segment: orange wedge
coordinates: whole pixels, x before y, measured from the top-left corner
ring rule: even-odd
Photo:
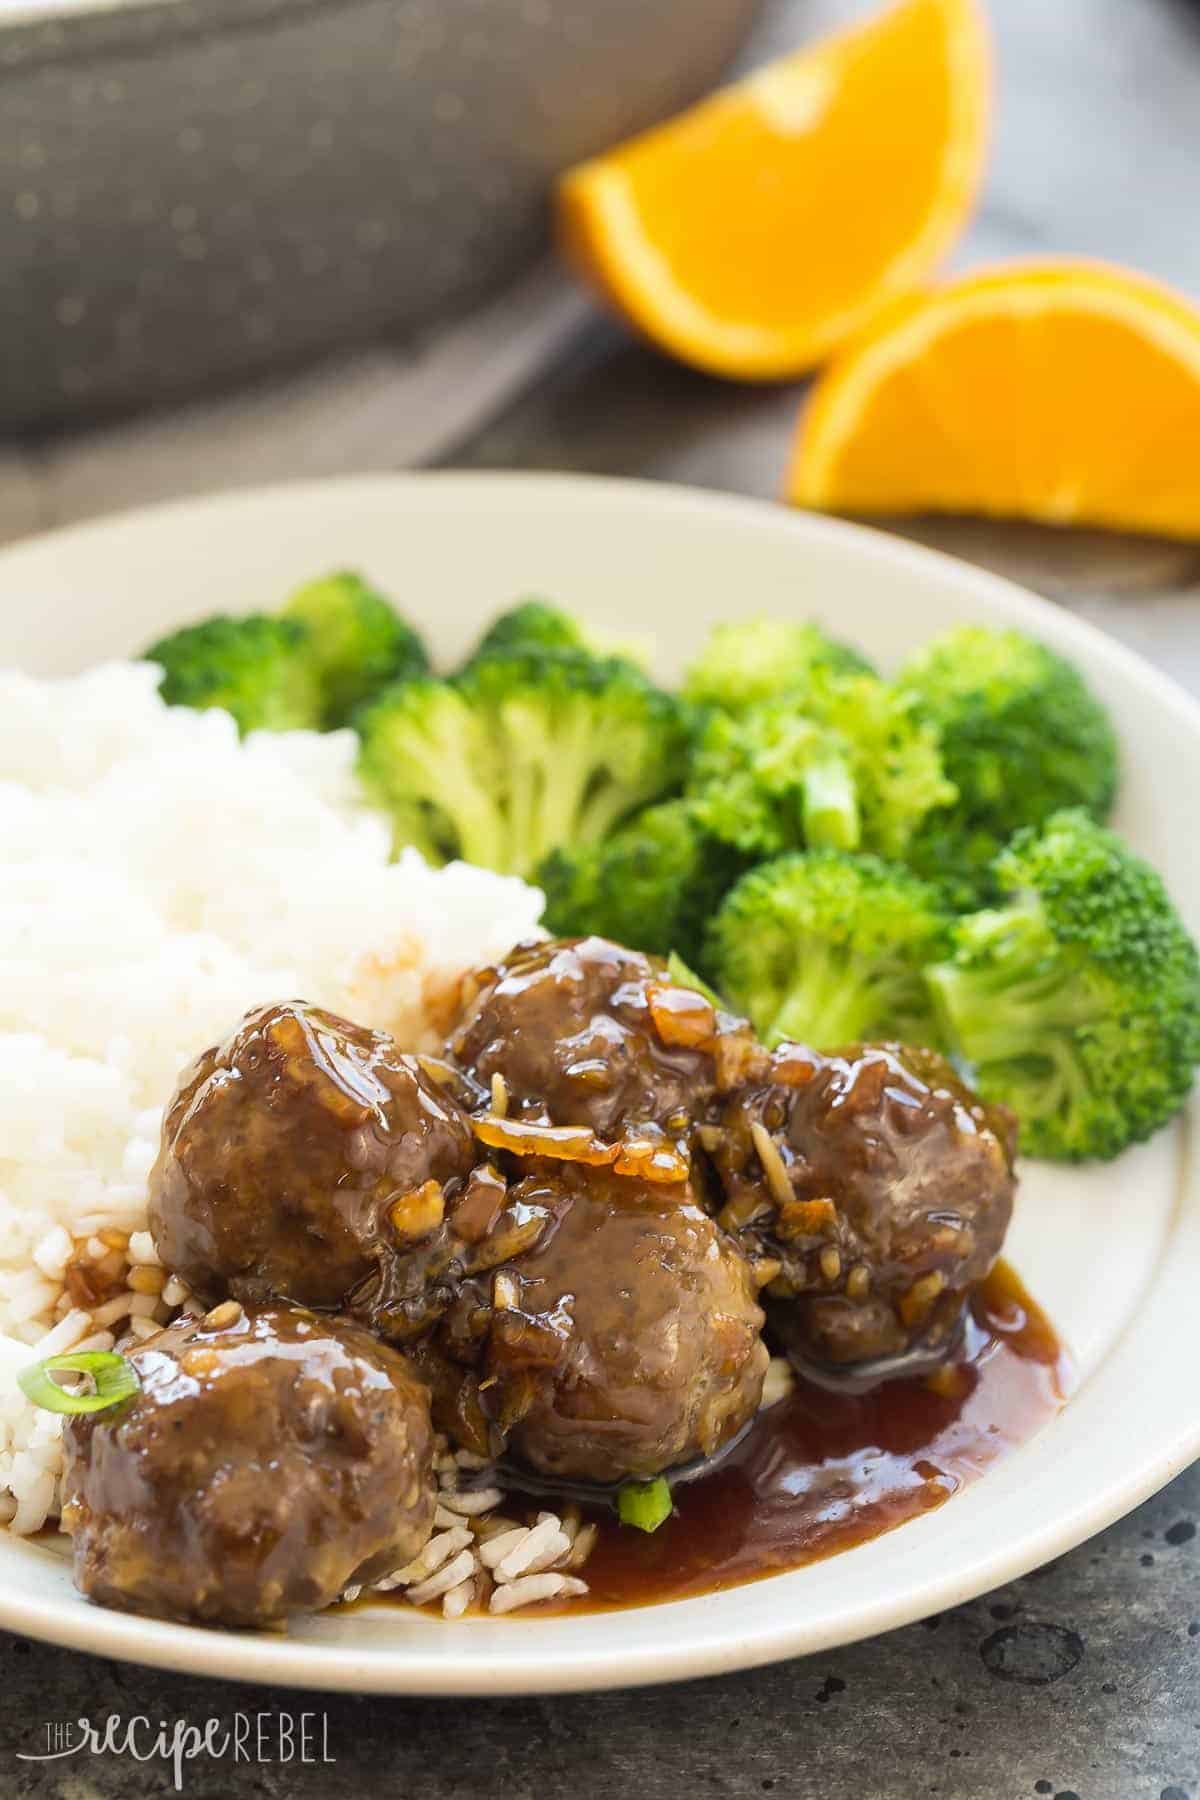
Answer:
[[[900,0],[863,26],[778,60],[667,123],[565,174],[558,189],[558,222],[563,248],[582,273],[635,328],[679,358],[711,372],[742,379],[773,379],[802,373],[863,327],[885,302],[919,285],[948,249],[966,218],[982,171],[987,129],[990,58],[984,22],[975,0]]]
[[[818,381],[804,415],[787,486],[787,498],[802,506],[868,514],[975,513],[1112,527],[1191,539],[1200,536],[1200,310],[1167,288],[1132,272],[1090,263],[1050,263],[986,270],[894,306],[871,335],[856,342]]]

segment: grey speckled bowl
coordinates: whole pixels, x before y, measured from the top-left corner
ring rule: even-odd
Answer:
[[[520,266],[543,241],[547,182],[563,166],[663,116],[712,84],[741,41],[759,0],[159,0],[113,5],[32,0],[0,25],[0,425],[9,429],[103,408],[141,403],[343,343],[424,323],[465,304]]]

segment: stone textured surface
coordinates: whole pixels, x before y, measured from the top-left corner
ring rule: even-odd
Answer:
[[[320,1796],[341,1800],[369,1791],[439,1800],[559,1800],[675,1800],[679,1794],[836,1800],[1025,1800],[1200,1800],[1200,1466],[1127,1519],[1046,1569],[967,1606],[881,1639],[771,1669],[660,1691],[452,1705],[232,1688],[101,1662],[0,1634],[0,1794],[19,1800],[135,1800],[172,1791],[165,1767],[102,1755],[23,1764],[16,1752],[44,1750],[46,1721],[117,1712],[192,1723],[263,1708],[327,1713],[329,1765],[192,1763],[182,1789],[195,1800]],[[1002,79],[997,153],[984,208],[957,261],[1059,248],[1133,261],[1200,294],[1200,234],[1194,226],[1200,169],[1200,5],[1191,0],[995,0]],[[595,323],[529,395],[446,457],[457,464],[571,467],[673,478],[766,495],[776,492],[799,395],[789,390],[738,390],[673,368]],[[905,527],[914,535],[1013,574],[1107,627],[1200,694],[1200,549],[1097,536],[938,521]],[[98,437],[0,457],[0,500],[47,524],[103,507],[111,440]],[[331,397],[335,436],[321,447],[322,467],[335,467],[341,430],[345,467],[397,462],[413,424],[377,402],[366,418]],[[779,0],[755,46],[764,54],[855,9],[841,0]],[[302,473],[312,452],[280,426],[272,469]],[[193,448],[179,485],[200,484],[204,456]],[[136,474],[136,437],[125,439],[124,498]],[[219,444],[211,444],[211,486],[226,480]]]
[[[756,1672],[660,1690],[467,1703],[314,1695],[188,1680],[86,1658],[0,1635],[4,1698],[0,1718],[0,1790],[8,1800],[133,1800],[170,1793],[170,1773],[160,1764],[83,1754],[42,1765],[16,1762],[15,1752],[45,1750],[45,1720],[144,1713],[169,1725],[265,1708],[326,1715],[330,1764],[242,1765],[198,1759],[185,1770],[183,1792],[193,1800],[355,1800],[365,1792],[433,1800],[680,1800],[683,1795],[784,1800],[1070,1800],[1195,1800],[1200,1791],[1200,1608],[1199,1467],[1122,1524],[1037,1574],[954,1611],[873,1641]]]

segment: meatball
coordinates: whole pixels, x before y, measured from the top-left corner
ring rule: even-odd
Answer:
[[[947,1351],[956,1339],[966,1295],[992,1268],[1010,1220],[1014,1191],[1015,1121],[1006,1109],[983,1104],[935,1052],[892,1045],[862,1046],[825,1058],[792,1044],[775,1051],[771,1081],[751,1085],[728,1102],[719,1128],[704,1134],[728,1199],[720,1217],[760,1259],[757,1275],[766,1281],[770,1327],[800,1362],[845,1366]]]
[[[430,1080],[417,1060],[400,1052],[391,1038],[297,1002],[252,1011],[224,1044],[205,1052],[185,1074],[165,1117],[159,1156],[150,1177],[149,1222],[160,1259],[207,1302],[228,1295],[253,1303],[276,1294],[309,1306],[352,1309],[370,1317],[385,1309],[403,1336],[406,1307],[413,1330],[423,1324],[429,1293],[454,1256],[444,1221],[446,1191],[466,1178],[476,1157],[470,1122],[447,1090]]]
[[[716,1094],[747,1078],[754,1063],[765,1060],[744,1023],[718,1013],[703,996],[671,982],[661,961],[597,937],[519,945],[504,963],[476,977],[476,989],[449,1047],[458,1064],[484,1086],[501,1076],[510,1107],[524,1116],[562,1126],[587,1126],[605,1140],[649,1123],[678,1139],[706,1112]]]
[[[435,1507],[429,1396],[405,1359],[355,1326],[286,1307],[248,1311],[231,1299],[203,1319],[176,1323],[131,1350],[141,1389],[114,1409],[71,1418],[66,1422],[63,1524],[73,1537],[75,1581],[82,1592],[101,1604],[172,1619],[236,1626],[262,1626],[333,1602],[348,1584],[378,1580],[416,1557],[430,1535]]]
[[[509,1219],[542,1222],[532,1246],[490,1275],[470,1281],[438,1335],[454,1357],[475,1361],[478,1399],[501,1428],[513,1459],[547,1477],[598,1483],[649,1477],[673,1466],[711,1455],[740,1430],[757,1409],[768,1358],[760,1336],[763,1320],[745,1255],[694,1202],[690,1190],[616,1176],[608,1170],[544,1164],[508,1191]]]

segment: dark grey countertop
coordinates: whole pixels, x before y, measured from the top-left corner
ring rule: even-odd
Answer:
[[[329,1764],[192,1762],[182,1781],[191,1800],[393,1794],[429,1800],[559,1800],[676,1800],[677,1795],[793,1796],[825,1800],[1012,1800],[1031,1795],[1083,1800],[1200,1800],[1200,1465],[1110,1531],[1013,1586],[884,1638],[761,1671],[674,1688],[593,1696],[463,1703],[332,1697],[226,1686],[102,1662],[0,1634],[0,1796],[115,1800],[171,1793],[170,1771],[126,1757],[78,1755],[42,1764],[17,1762],[16,1751],[45,1749],[45,1722],[115,1712],[197,1724],[240,1711],[325,1715]],[[1059,249],[1134,262],[1200,295],[1200,5],[1194,0],[991,0],[1000,44],[1001,98],[996,156],[983,212],[956,262]],[[446,458],[457,465],[573,468],[663,477],[770,496],[777,490],[798,403],[795,391],[728,387],[671,367],[597,322],[526,396]],[[912,527],[912,534],[1014,574],[1112,631],[1200,694],[1200,550],[1128,540],[949,522]],[[841,0],[786,0],[770,13],[757,47],[764,54],[854,10]]]
[[[242,1765],[198,1759],[185,1768],[183,1791],[190,1799],[355,1800],[366,1792],[434,1800],[693,1800],[769,1796],[776,1800],[1022,1800],[1054,1795],[1060,1800],[1194,1800],[1200,1789],[1200,1546],[1192,1521],[1200,1514],[1199,1466],[1120,1525],[1021,1582],[918,1625],[853,1647],[755,1672],[664,1689],[485,1702],[412,1701],[253,1689],[155,1673],[0,1636],[5,1697],[0,1792],[17,1800],[138,1800],[172,1791],[163,1765],[82,1754],[44,1765],[15,1763],[13,1751],[45,1749],[44,1721],[117,1713],[201,1725],[213,1714],[228,1724],[237,1711],[316,1712],[316,1745],[327,1742],[331,1763]]]

